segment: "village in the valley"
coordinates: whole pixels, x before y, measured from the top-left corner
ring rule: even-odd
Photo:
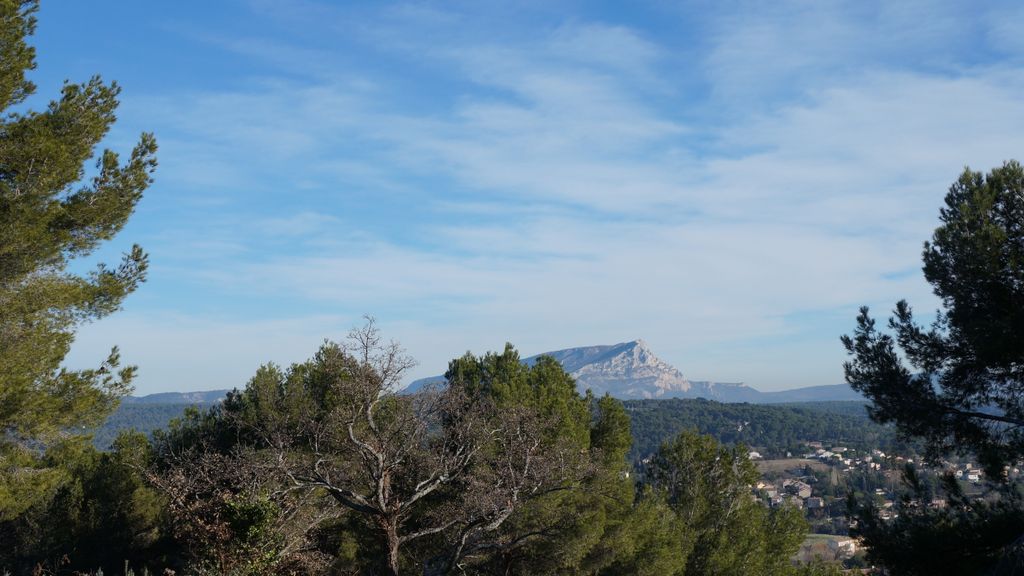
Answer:
[[[850,567],[864,566],[864,547],[848,534],[851,527],[846,498],[850,490],[872,495],[882,520],[892,520],[898,517],[903,506],[925,506],[933,508],[946,508],[947,501],[936,488],[944,474],[952,474],[966,495],[975,498],[984,498],[988,491],[985,474],[977,462],[970,460],[943,460],[935,466],[929,466],[920,455],[910,453],[900,454],[874,449],[859,449],[816,441],[807,441],[805,453],[782,459],[766,459],[755,449],[747,454],[762,474],[762,478],[754,487],[754,497],[769,507],[791,505],[803,510],[812,531],[804,541],[794,559],[802,563],[816,562],[841,562]],[[930,489],[932,497],[923,502],[912,499],[903,502],[901,495],[908,492],[903,477],[908,465],[914,468]],[[1021,477],[1020,467],[1007,467],[1006,472],[1010,479]]]

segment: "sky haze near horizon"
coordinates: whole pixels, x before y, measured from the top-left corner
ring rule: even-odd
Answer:
[[[692,380],[742,381],[764,391],[841,382],[844,353],[837,337],[851,331],[861,304],[883,317],[903,297],[925,315],[938,306],[921,274],[920,251],[936,225],[944,193],[966,165],[983,172],[1024,154],[1024,38],[1018,33],[1024,6],[1009,2],[684,2],[586,3],[570,1],[405,3],[243,0],[160,3],[43,1],[37,34],[36,110],[58,94],[62,80],[83,81],[96,73],[123,86],[119,121],[104,144],[126,154],[141,131],[155,132],[160,148],[156,179],[124,231],[92,259],[110,261],[136,242],[150,252],[151,275],[119,313],[81,329],[68,365],[95,366],[116,343],[125,361],[140,366],[136,393],[241,387],[262,362],[288,363],[309,358],[324,338],[339,340],[368,313],[419,362],[409,379],[442,373],[451,357],[517,345],[523,357],[550,350],[642,339]]]

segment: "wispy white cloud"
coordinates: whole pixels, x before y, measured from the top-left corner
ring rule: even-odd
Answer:
[[[158,391],[184,391],[242,387],[260,365],[271,362],[286,365],[309,358],[325,338],[340,340],[360,321],[358,317],[324,315],[242,320],[235,318],[203,318],[188,314],[149,311],[138,313],[128,310],[101,322],[84,327],[79,333],[74,347],[65,364],[73,368],[92,367],[116,345],[120,348],[123,363],[139,365],[137,390],[142,394]]]
[[[631,77],[649,74],[659,58],[664,56],[661,49],[655,44],[644,38],[634,30],[621,26],[600,25],[592,24],[564,25],[557,28],[545,44],[544,53],[540,57],[553,57],[565,62],[586,66],[592,65]]]
[[[824,3],[797,0],[767,3],[745,1],[724,3],[709,11],[705,21],[709,28],[710,50],[702,65],[717,98],[757,109],[769,108],[787,100],[799,99],[809,91],[820,89],[871,70],[913,68],[935,72],[954,73],[967,66],[979,25],[977,7],[961,3],[938,3],[925,1]]]
[[[644,30],[577,19],[528,30],[480,31],[469,15],[418,4],[389,9],[357,27],[355,39],[395,39],[384,50],[418,74],[436,74],[421,99],[403,92],[404,81],[372,68],[320,63],[282,77],[271,72],[233,89],[184,91],[136,101],[134,112],[168,119],[161,178],[182,189],[234,190],[226,209],[195,210],[178,234],[157,236],[154,252],[187,286],[254,302],[301,304],[293,319],[255,321],[236,313],[207,320],[140,310],[83,332],[83,340],[99,342],[116,333],[130,334],[138,363],[160,369],[198,354],[204,367],[215,362],[201,347],[230,341],[229,364],[248,374],[263,349],[293,361],[306,357],[321,336],[336,336],[366,311],[380,315],[384,327],[422,361],[417,375],[437,374],[457,354],[517,343],[527,352],[643,337],[693,378],[741,380],[764,387],[834,383],[840,379],[842,352],[834,338],[848,329],[859,304],[887,307],[903,296],[927,310],[935,301],[917,272],[921,243],[931,233],[943,192],[965,163],[986,170],[1016,153],[1024,143],[1021,70],[1014,59],[972,63],[959,9],[938,10],[926,25],[910,26],[916,10],[889,6],[739,3],[702,19],[709,28],[689,72],[710,86],[710,97],[689,95],[678,106],[665,99],[695,82],[664,73],[680,67],[671,39]],[[226,42],[231,51],[279,65],[272,43]],[[982,18],[969,21],[1002,50],[1014,49],[997,23]],[[213,376],[194,387],[208,387],[230,378],[228,368],[211,368]],[[705,120],[680,108],[689,105],[709,112]],[[145,380],[156,390],[167,380]]]

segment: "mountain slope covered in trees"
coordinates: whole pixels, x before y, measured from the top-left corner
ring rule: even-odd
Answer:
[[[819,441],[859,448],[876,448],[889,449],[899,443],[893,429],[870,422],[862,402],[828,402],[764,405],[715,402],[703,399],[667,399],[663,400],[626,400],[624,404],[631,418],[633,441],[630,456],[635,459],[645,457],[657,451],[661,443],[688,429],[710,435],[725,444],[741,443],[758,449],[763,455],[784,457],[788,450],[795,454],[804,449],[803,442]]]

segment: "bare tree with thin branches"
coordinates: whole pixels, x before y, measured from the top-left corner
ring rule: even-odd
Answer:
[[[398,575],[401,564],[400,550],[409,542],[446,531],[458,522],[450,516],[421,514],[425,499],[469,473],[480,450],[497,431],[487,426],[485,399],[467,397],[460,388],[437,388],[415,396],[401,396],[395,391],[413,362],[395,342],[384,342],[371,318],[365,325],[352,331],[343,345],[325,344],[317,355],[314,368],[293,369],[289,375],[270,384],[255,382],[247,391],[258,413],[270,418],[245,419],[247,427],[276,453],[278,469],[293,490],[325,492],[338,504],[365,517],[377,529],[386,553],[385,563],[388,573]]]
[[[578,485],[586,460],[577,443],[563,443],[559,433],[560,418],[529,403],[498,400],[490,390],[457,380],[406,396],[396,391],[413,363],[398,344],[383,340],[371,317],[364,325],[351,331],[343,343],[326,342],[311,360],[282,370],[272,365],[262,367],[241,392],[231,394],[223,407],[220,428],[229,430],[231,441],[251,448],[261,461],[269,462],[278,482],[271,497],[280,502],[306,502],[313,507],[332,501],[337,510],[362,518],[373,529],[372,537],[383,552],[380,568],[392,576],[413,566],[427,574],[445,574],[485,560],[488,555],[545,535],[539,528],[513,534],[502,530],[511,516],[533,499]],[[302,517],[339,519],[339,514],[322,514]],[[575,395],[570,381],[564,393]]]

